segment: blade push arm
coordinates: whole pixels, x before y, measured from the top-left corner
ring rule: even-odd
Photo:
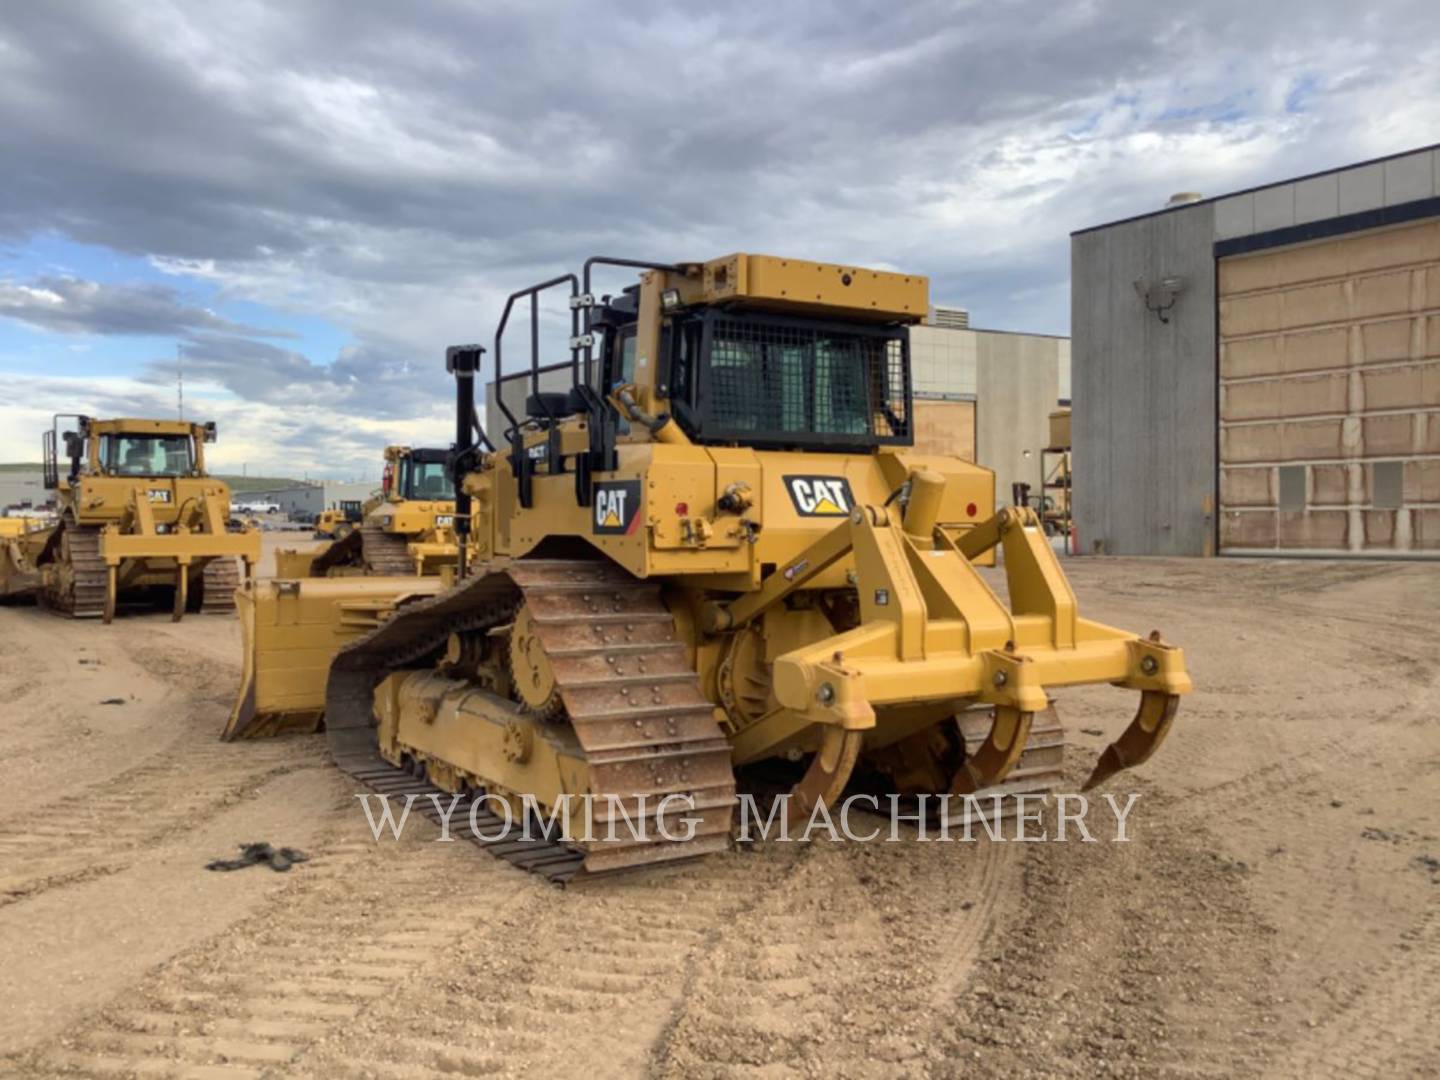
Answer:
[[[1169,730],[1177,698],[1191,688],[1181,651],[1152,636],[1148,639],[1078,617],[1075,597],[1033,510],[1009,507],[954,541],[935,528],[936,477],[918,469],[910,477],[910,499],[904,518],[884,507],[864,506],[775,573],[756,592],[707,612],[711,629],[722,630],[751,621],[841,558],[852,555],[861,616],[858,627],[777,657],[773,667],[774,693],[787,716],[774,727],[778,738],[810,723],[858,733],[876,725],[876,708],[924,703],[990,704],[996,716],[988,739],[955,776],[953,790],[962,794],[1003,780],[1023,750],[1031,717],[1048,706],[1047,687],[1107,682],[1143,692],[1140,714],[1097,766],[1091,784],[1148,758]],[[1002,602],[970,562],[996,545],[1003,551],[1010,603]]]

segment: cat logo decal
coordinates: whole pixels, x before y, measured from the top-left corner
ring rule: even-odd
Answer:
[[[641,492],[640,481],[599,482],[594,486],[593,529],[595,535],[625,535],[631,533],[638,523]]]
[[[848,515],[855,503],[847,480],[843,477],[806,475],[783,476],[784,483],[797,512],[804,517],[838,517]]]

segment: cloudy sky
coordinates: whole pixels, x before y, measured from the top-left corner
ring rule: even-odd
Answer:
[[[1155,208],[1178,189],[1214,194],[1440,141],[1440,5],[1429,2],[1062,0],[1027,2],[546,3],[233,0],[214,3],[7,3],[0,12],[0,461],[33,460],[51,412],[174,415],[176,354],[182,354],[188,415],[221,423],[214,461],[225,470],[346,477],[375,475],[384,442],[445,443],[451,425],[443,346],[491,337],[503,295],[601,253],[672,261],[750,250],[905,269],[932,276],[932,299],[969,308],[976,326],[1067,333],[1069,231]]]

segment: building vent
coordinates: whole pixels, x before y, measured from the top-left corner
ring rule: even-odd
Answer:
[[[1171,195],[1166,205],[1168,207],[1172,207],[1185,205],[1203,201],[1203,194],[1196,192],[1181,192]]]
[[[937,306],[931,309],[930,320],[930,325],[937,327],[953,329],[969,329],[969,318],[968,311],[964,309]]]

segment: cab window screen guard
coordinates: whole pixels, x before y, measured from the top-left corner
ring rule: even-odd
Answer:
[[[454,488],[444,460],[417,460],[411,457],[406,463],[404,496],[409,500],[449,501],[454,499]]]
[[[176,476],[187,475],[193,471],[193,457],[190,437],[183,435],[133,435],[123,433],[106,436],[102,442],[102,457],[107,471],[120,476]]]
[[[712,309],[699,317],[699,349],[687,357],[685,349],[677,350],[672,377],[672,397],[685,405],[676,412],[693,437],[703,442],[734,441],[749,445],[812,446],[839,448],[913,444],[908,336],[905,327],[856,325]],[[681,342],[694,341],[695,328],[689,327],[678,337]]]

